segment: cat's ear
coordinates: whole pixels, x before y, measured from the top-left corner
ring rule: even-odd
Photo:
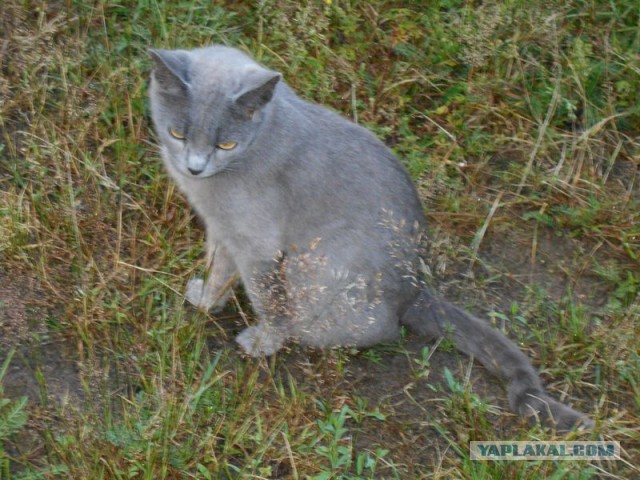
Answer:
[[[281,77],[282,74],[265,69],[259,68],[253,68],[246,72],[242,79],[240,87],[233,97],[234,102],[242,109],[247,112],[252,113],[266,105],[272,99],[275,88]]]
[[[188,52],[179,50],[172,50],[150,49],[149,52],[154,62],[153,75],[159,86],[166,92],[172,94],[183,94],[187,92],[189,88],[189,70],[190,58]]]

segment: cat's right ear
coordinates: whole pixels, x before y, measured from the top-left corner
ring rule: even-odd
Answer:
[[[249,68],[243,75],[241,79],[240,87],[232,98],[239,107],[250,115],[265,106],[271,99],[274,93],[277,84],[281,78],[281,74],[276,72],[261,68]]]
[[[154,63],[152,74],[159,87],[167,93],[175,95],[185,94],[189,89],[189,68],[190,60],[188,52],[179,50],[172,50],[150,49],[149,53]]]

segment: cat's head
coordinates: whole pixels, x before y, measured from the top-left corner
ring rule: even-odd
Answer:
[[[197,178],[204,178],[239,166],[245,158],[244,154],[258,136],[281,75],[263,67],[238,50],[221,46],[190,50],[150,50],[154,65],[151,76],[150,94],[152,118],[166,159],[181,174]]]

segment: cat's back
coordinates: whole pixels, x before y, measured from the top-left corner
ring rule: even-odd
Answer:
[[[295,109],[296,113],[289,125],[301,147],[291,159],[296,165],[290,168],[298,178],[292,182],[301,184],[305,192],[316,192],[319,202],[333,204],[336,213],[350,217],[354,216],[367,220],[367,213],[379,219],[383,210],[407,222],[424,222],[421,205],[415,187],[406,170],[391,150],[370,131],[326,107],[301,99],[288,86],[284,85],[282,95],[288,103],[286,109]],[[331,207],[326,206],[323,211],[331,213]]]

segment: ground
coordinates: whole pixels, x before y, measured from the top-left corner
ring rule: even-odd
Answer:
[[[324,352],[292,346],[269,365],[244,358],[232,339],[244,326],[244,320],[232,307],[219,316],[209,317],[214,326],[207,328],[206,342],[211,354],[224,350],[232,362],[241,362],[256,370],[259,387],[267,398],[273,395],[268,384],[291,382],[309,397],[329,403],[336,410],[345,405],[362,407],[361,418],[352,421],[351,442],[356,451],[389,451],[395,468],[378,467],[379,475],[419,476],[432,468],[432,475],[449,478],[445,465],[451,448],[439,428],[448,428],[466,435],[478,428],[477,421],[499,438],[516,438],[529,427],[509,411],[504,390],[500,382],[465,356],[410,334],[400,343],[381,346],[360,352],[343,350]],[[62,306],[55,306],[55,300],[44,296],[35,278],[10,281],[4,276],[1,290],[3,340],[9,343],[4,347],[18,347],[3,381],[4,395],[8,398],[27,396],[32,409],[41,415],[50,408],[58,412],[82,405],[87,392],[82,384],[94,376],[78,369],[79,362],[77,351],[70,340],[47,324],[47,317],[62,314]],[[528,285],[544,286],[550,297],[558,301],[566,296],[568,284],[576,298],[595,311],[610,292],[590,276],[566,273],[588,271],[595,259],[585,259],[580,242],[570,239],[558,239],[550,230],[540,234],[535,266],[532,273],[530,249],[523,245],[523,232],[512,232],[488,237],[479,257],[484,268],[477,268],[476,276],[486,275],[485,270],[493,272],[490,286],[470,291],[469,262],[454,261],[443,277],[450,280],[447,289],[453,297],[482,314],[492,310],[508,312],[512,303],[523,300]],[[38,465],[44,446],[42,435],[54,425],[62,429],[64,420],[53,418],[45,422],[30,422],[9,446],[8,451],[17,458],[28,458]],[[553,395],[588,413],[597,403],[600,391],[589,382],[578,381],[568,394],[565,378],[546,374],[545,378]],[[449,409],[464,406],[464,401],[447,398],[452,394],[444,376],[445,368],[451,371],[488,407],[481,419],[466,411],[463,423]],[[273,462],[272,478],[289,478],[293,472],[287,462]],[[534,355],[538,354],[535,344],[522,343],[523,348]],[[124,391],[109,380],[106,388],[115,393]],[[429,347],[429,362],[422,362],[424,347]],[[200,316],[188,306],[184,315],[191,317]],[[536,366],[545,368],[537,359]],[[545,327],[541,320],[540,331]]]

